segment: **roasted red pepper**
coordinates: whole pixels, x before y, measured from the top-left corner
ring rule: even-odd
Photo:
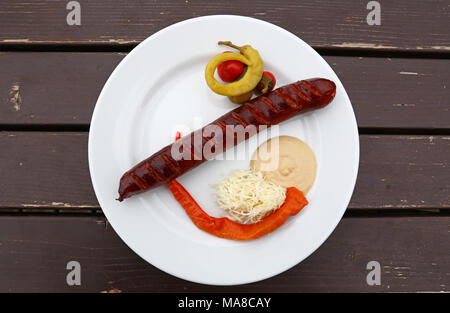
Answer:
[[[185,210],[192,221],[197,227],[209,233],[218,237],[237,240],[249,240],[261,237],[273,231],[285,223],[288,217],[296,214],[304,207],[309,203],[301,191],[294,187],[287,188],[286,198],[282,206],[272,213],[258,222],[253,224],[241,224],[233,221],[227,218],[217,218],[209,216],[197,203],[185,188],[179,182],[172,180],[167,185],[175,198]]]

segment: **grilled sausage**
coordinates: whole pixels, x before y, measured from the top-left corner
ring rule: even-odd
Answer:
[[[327,106],[333,99],[336,92],[336,85],[332,81],[321,78],[300,81],[281,87],[268,93],[255,98],[224,115],[205,127],[194,132],[167,146],[141,162],[125,173],[120,181],[118,201],[167,183],[207,160],[253,135],[258,131],[258,126],[270,126],[284,121],[296,115]],[[216,135],[214,128],[222,131],[223,137]],[[209,155],[203,152],[210,151]],[[257,126],[252,128],[248,125]],[[215,136],[211,137],[212,132]]]

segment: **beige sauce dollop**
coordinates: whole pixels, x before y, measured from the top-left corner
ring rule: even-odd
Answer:
[[[317,165],[314,153],[306,143],[294,137],[288,136],[279,136],[271,139],[260,145],[253,155],[250,165],[252,170],[256,172],[261,172],[264,178],[269,181],[284,187],[295,187],[300,190],[305,194],[309,191],[315,181]]]

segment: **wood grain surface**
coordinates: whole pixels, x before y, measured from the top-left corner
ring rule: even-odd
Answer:
[[[448,53],[450,49],[450,17],[449,2],[445,0],[399,1],[379,1],[381,8],[381,25],[368,25],[366,19],[369,12],[366,0],[341,0],[329,1],[313,0],[307,1],[285,0],[279,1],[263,0],[247,1],[233,0],[229,1],[203,0],[139,1],[101,0],[79,1],[81,5],[81,26],[68,26],[65,19],[69,12],[66,8],[68,1],[38,0],[30,2],[21,0],[11,1],[1,0],[0,5],[0,46],[25,45],[104,45],[111,46],[136,44],[157,31],[176,22],[195,17],[216,14],[229,14],[249,16],[270,22],[282,27],[300,37],[315,48],[350,49],[431,52]]]
[[[115,67],[124,56],[119,53],[104,54],[90,53],[0,53],[0,97],[1,101],[0,112],[0,124],[11,126],[16,125],[88,125],[97,99],[104,84]]]
[[[98,0],[81,1],[81,26],[69,26],[66,21],[68,0],[0,1],[0,292],[450,292],[450,255],[449,251],[450,213],[450,0],[395,1],[381,0],[381,25],[369,26],[366,21],[368,0],[305,1],[291,0],[272,1],[165,0],[142,1]],[[166,274],[141,259],[118,237],[102,214],[91,184],[87,158],[88,129],[95,103],[107,78],[129,51],[144,39],[167,26],[186,19],[213,14],[231,14],[248,16],[273,23],[284,28],[303,39],[320,53],[338,75],[351,99],[360,131],[360,163],[357,184],[346,214],[334,232],[320,248],[303,262],[284,273],[264,281],[241,286],[219,287],[194,284]],[[71,287],[66,284],[66,264],[70,261],[79,261],[82,269],[82,286]],[[366,281],[368,261],[378,261],[381,265],[381,286],[368,286]]]
[[[450,291],[450,256],[447,242],[450,225],[450,217],[418,217],[344,218],[332,235],[319,249],[303,262],[284,273],[264,281],[247,285],[231,287],[216,287],[190,283],[164,273],[147,263],[132,252],[119,238],[102,217],[0,217],[0,292],[100,292],[104,291],[145,292],[305,292],[406,292]],[[81,266],[81,286],[67,286],[66,281],[66,264],[70,261],[78,261]],[[366,282],[368,261],[378,261],[381,266],[381,286],[368,286]]]
[[[98,96],[109,75],[126,54],[122,53],[19,53],[0,53],[0,123],[3,127],[34,126],[38,125],[51,127],[66,126],[81,126],[87,129]],[[450,99],[449,95],[450,81],[450,59],[418,59],[327,56],[326,60],[335,71],[344,85],[353,104],[359,127],[379,129],[385,128],[400,129],[450,130]]]
[[[59,132],[0,132],[0,173],[0,186],[3,195],[0,199],[0,209],[33,211],[34,210],[76,210],[87,211],[99,208],[90,180],[87,159],[87,133]],[[376,209],[450,209],[450,203],[450,136],[405,136],[383,135],[360,135],[361,152],[359,173],[355,191],[349,207],[353,210]]]

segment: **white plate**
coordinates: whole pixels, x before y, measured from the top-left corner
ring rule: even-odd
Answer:
[[[168,27],[149,37],[124,58],[111,75],[99,96],[92,119],[89,137],[89,166],[96,195],[104,213],[112,226],[126,244],[149,263],[170,274],[194,282],[218,285],[230,285],[254,282],[279,274],[302,261],[322,244],[335,228],[347,207],[355,184],[359,160],[359,146],[357,125],[350,101],[339,79],[327,63],[307,44],[291,33],[275,25],[252,18],[237,16],[208,16],[187,20]],[[299,116],[283,123],[280,128],[280,134],[295,136],[307,142],[315,152],[318,163],[317,179],[307,197],[311,203],[274,232],[257,240],[241,242],[217,238],[197,229],[164,186],[120,202],[116,201],[119,179],[126,170],[174,140],[174,133],[181,123],[198,129],[235,107],[226,98],[214,94],[207,86],[204,79],[204,69],[208,61],[220,51],[230,50],[217,45],[218,40],[230,40],[237,45],[250,44],[259,51],[265,63],[265,69],[274,72],[277,78],[277,87],[302,79],[321,77],[333,80],[338,85],[335,100],[326,108]],[[213,197],[211,185],[234,168],[249,168],[249,159],[238,161],[210,161],[183,175],[179,180],[209,214],[217,216],[221,214]],[[257,148],[256,138],[250,138],[250,147]]]

